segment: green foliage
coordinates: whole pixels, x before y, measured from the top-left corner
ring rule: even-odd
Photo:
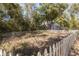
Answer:
[[[55,22],[59,24],[62,29],[67,29],[68,30],[70,26],[70,24],[68,20],[63,17],[65,16],[61,16],[57,18]]]
[[[38,10],[41,11],[39,12],[44,14],[43,18],[44,16],[45,20],[50,21],[54,20],[55,19],[62,14],[65,9],[67,8],[67,4],[55,4],[49,3],[51,4],[44,3],[46,4],[41,4],[41,5]]]
[[[73,12],[73,13],[77,13],[79,10],[79,4],[74,3],[71,8]]]
[[[76,17],[73,15],[71,20],[69,21],[70,23],[70,29],[79,29],[78,26],[79,23]]]
[[[35,27],[38,28],[36,27],[40,28],[40,26],[38,25],[40,25],[44,22],[49,22],[50,20],[50,23],[54,23],[56,20],[56,18],[61,16],[63,12],[67,7],[67,4],[55,4],[49,3],[51,4],[45,3],[43,4],[41,4],[35,11],[33,15],[34,21],[35,22],[37,26]],[[41,28],[46,29],[48,28],[44,25],[42,26],[41,27]]]
[[[75,16],[70,17],[73,18],[71,20],[67,20],[63,15],[64,10],[68,7],[68,4],[66,4],[60,3],[62,4],[58,3],[57,4],[53,3],[55,4],[49,3],[45,3],[39,4],[41,5],[35,8],[37,9],[33,10],[32,11],[32,6],[35,6],[35,4],[25,4],[26,6],[25,5],[27,13],[27,14],[25,18],[24,17],[22,14],[22,11],[20,5],[15,3],[10,3],[12,4],[7,3],[5,4],[0,4],[0,32],[6,32],[21,31],[27,31],[38,30],[49,29],[46,25],[46,24],[43,23],[46,22],[47,22],[48,25],[48,21],[49,22],[51,23],[49,24],[56,23],[60,25],[62,29],[79,29],[79,22]],[[77,11],[78,13],[79,7],[78,9],[79,5],[78,7],[79,4],[73,4],[71,8],[71,10],[73,13],[72,14],[76,13]],[[9,15],[10,17],[10,19],[8,20],[4,20],[5,15],[6,16]]]

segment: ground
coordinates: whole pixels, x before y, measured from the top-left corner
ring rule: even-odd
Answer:
[[[6,50],[8,52],[12,51],[13,50],[17,53],[18,53],[19,50],[21,54],[21,50],[22,51],[24,51],[25,50],[26,52],[26,48],[28,53],[30,53],[28,52],[30,49],[30,52],[33,50],[37,51],[37,50],[45,47],[46,46],[47,48],[47,45],[52,43],[55,42],[59,41],[59,37],[62,37],[60,38],[67,36],[69,34],[68,31],[57,31],[59,32],[53,31],[44,31],[46,30],[39,32],[38,30],[39,33],[34,32],[30,33],[26,33],[22,36],[16,36],[16,34],[14,38],[14,36],[12,36],[8,38],[4,38],[4,39],[0,45],[0,48],[2,48]],[[28,50],[28,48],[29,48],[29,49]],[[23,53],[25,52],[22,52]],[[17,51],[17,52],[16,52],[16,51]]]

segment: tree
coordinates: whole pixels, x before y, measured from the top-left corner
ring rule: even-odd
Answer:
[[[64,29],[68,30],[69,28],[70,23],[69,22],[63,15],[59,17],[58,17],[55,22],[60,25],[60,28],[63,29]]]
[[[35,20],[39,19],[39,22],[41,20],[41,22],[46,22],[51,24],[51,23],[54,23],[56,20],[57,17],[60,17],[65,9],[67,8],[67,4],[51,4],[51,3],[50,4],[49,3],[47,4],[47,3],[42,4],[36,10],[38,15],[35,15],[36,17],[33,18],[36,18]],[[38,15],[40,15],[38,16]],[[40,18],[39,17],[40,16]],[[40,18],[41,18],[41,19]]]
[[[70,29],[78,29],[78,23],[79,23],[75,15],[72,15],[72,19],[68,22],[70,22]]]
[[[7,4],[3,4],[5,8],[7,11],[7,15],[9,15],[11,20],[13,21],[11,22],[10,20],[10,23],[13,23],[13,27],[16,29],[13,31],[22,31],[23,29],[24,21],[21,13],[19,4],[11,4],[5,3]]]

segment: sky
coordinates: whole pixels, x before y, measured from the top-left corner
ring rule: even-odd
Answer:
[[[18,5],[20,5],[23,11],[23,15],[26,15],[27,12],[25,7],[25,3],[21,3]],[[35,8],[36,7],[40,6],[39,5],[39,3],[35,3],[35,6],[34,8],[34,6],[33,5],[32,10],[35,10]]]

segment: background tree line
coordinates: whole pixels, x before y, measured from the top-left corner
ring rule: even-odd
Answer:
[[[70,12],[70,17],[66,17],[67,15],[68,14],[64,13],[65,11],[69,6],[69,4],[64,4],[60,3],[62,4],[56,3],[58,4],[48,3],[39,3],[38,7],[37,4],[29,4],[31,3],[25,4],[21,4],[21,5],[20,4],[13,3],[9,4],[11,3],[6,3],[4,4],[0,4],[0,33],[10,32],[19,31],[25,31],[40,30],[44,30],[51,29],[51,25],[49,26],[46,25],[49,24],[53,24],[57,23],[62,29],[68,29],[66,30],[71,29],[79,29],[79,21],[77,17],[78,16],[74,16],[79,13],[78,10],[79,12],[79,4],[72,4],[69,10]],[[24,11],[22,8],[23,6],[20,6],[22,5],[24,5],[24,6]],[[25,13],[26,11],[25,15],[23,15],[25,10]]]

